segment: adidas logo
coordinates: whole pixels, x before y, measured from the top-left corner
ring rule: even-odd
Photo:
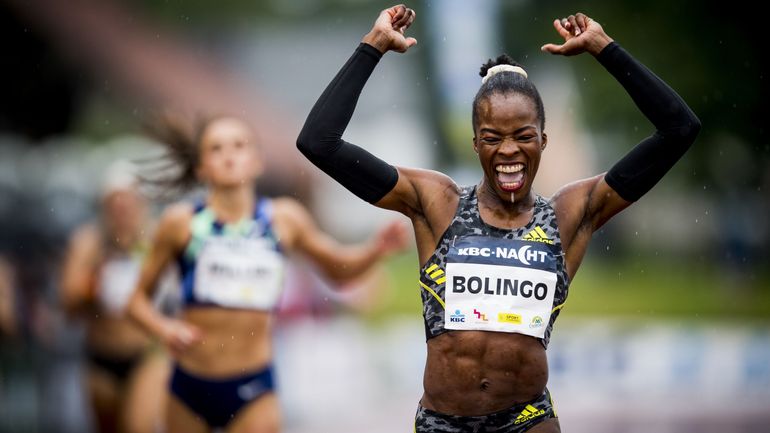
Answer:
[[[540,242],[548,244],[554,244],[553,240],[548,238],[548,236],[544,230],[538,225],[532,230],[523,237],[522,239],[526,241]]]
[[[432,280],[438,284],[442,284],[446,281],[446,277],[444,271],[439,268],[437,264],[433,264],[425,270],[426,275]]]
[[[545,410],[536,408],[529,403],[521,412],[515,420],[514,424],[519,424],[528,421],[537,417],[545,414]]]

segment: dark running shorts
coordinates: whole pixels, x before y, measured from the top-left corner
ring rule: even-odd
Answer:
[[[227,379],[211,379],[203,378],[185,371],[176,364],[170,383],[171,393],[175,396],[190,409],[206,421],[210,427],[225,427],[243,406],[274,390],[274,383],[272,367],[268,366],[262,370]]]
[[[540,397],[530,402],[519,404],[502,411],[482,416],[456,416],[442,414],[419,406],[417,412],[415,420],[415,433],[521,433],[527,431],[537,424],[551,418],[556,418],[555,410],[551,399],[550,392],[546,389]]]

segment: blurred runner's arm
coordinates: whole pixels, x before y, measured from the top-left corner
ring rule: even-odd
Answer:
[[[73,315],[88,308],[94,300],[94,293],[95,276],[98,266],[98,261],[101,249],[101,242],[98,229],[91,225],[78,228],[70,239],[63,265],[60,285],[61,289],[61,301],[65,310],[69,315]]]
[[[296,251],[308,257],[330,279],[340,282],[360,276],[390,254],[403,250],[407,247],[408,234],[405,226],[399,222],[392,222],[381,228],[373,238],[366,243],[355,245],[343,245],[319,229],[305,208],[292,199],[276,199],[274,207],[275,211],[275,222],[281,241],[281,246],[290,251]]]
[[[127,309],[129,316],[142,326],[145,330],[161,339],[174,352],[183,351],[200,338],[200,332],[196,327],[181,321],[165,317],[154,308],[150,298],[167,265],[171,263],[187,242],[189,222],[191,211],[188,207],[179,205],[167,209],[162,216],[150,250],[144,261],[137,285]]]

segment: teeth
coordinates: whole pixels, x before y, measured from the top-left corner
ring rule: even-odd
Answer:
[[[518,164],[506,165],[500,165],[496,166],[496,171],[498,172],[509,173],[514,173],[520,171],[524,169],[524,165],[520,163],[516,163]]]

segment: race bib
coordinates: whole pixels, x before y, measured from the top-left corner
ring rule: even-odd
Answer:
[[[138,278],[141,264],[139,260],[129,257],[119,258],[108,260],[102,267],[100,272],[97,296],[100,303],[107,312],[113,315],[121,315],[126,307],[135,288]]]
[[[514,240],[474,236],[459,239],[452,245],[447,256],[445,296],[445,328],[455,330],[479,330],[520,333],[543,339],[550,318],[557,282],[557,265],[554,248],[550,244]]]
[[[273,249],[273,244],[265,238],[244,238],[210,237],[206,241],[198,257],[194,289],[195,298],[202,303],[211,303],[225,307],[268,310],[273,308],[277,302],[282,289],[283,257]]]

